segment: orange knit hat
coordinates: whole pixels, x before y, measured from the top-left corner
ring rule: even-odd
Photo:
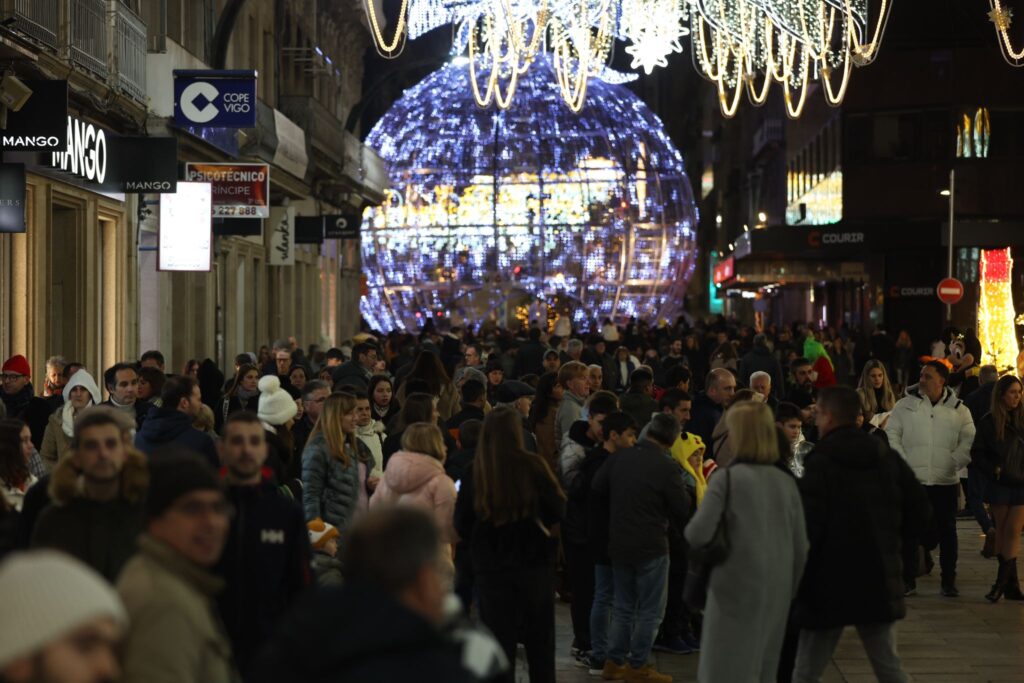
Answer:
[[[309,539],[313,550],[323,550],[327,543],[330,539],[340,537],[340,533],[335,526],[325,522],[321,518],[316,518],[307,524]]]

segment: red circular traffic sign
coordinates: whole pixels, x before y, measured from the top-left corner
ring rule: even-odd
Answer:
[[[948,305],[956,304],[962,299],[964,292],[963,284],[957,278],[944,278],[938,285],[936,289],[936,293],[941,302]]]

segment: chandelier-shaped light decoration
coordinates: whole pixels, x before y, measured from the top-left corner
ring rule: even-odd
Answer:
[[[870,64],[877,57],[893,0],[879,0],[875,23],[870,22],[868,0],[691,0],[693,62],[704,77],[716,84],[722,113],[727,117],[735,115],[744,92],[752,104],[761,106],[766,100],[773,81],[782,87],[787,114],[797,119],[805,104],[811,82],[820,83],[827,102],[837,107],[844,99],[852,68]]]
[[[593,330],[606,316],[623,322],[633,315],[650,321],[674,318],[682,309],[684,291],[695,264],[696,209],[681,156],[650,109],[626,88],[595,79],[577,115],[566,110],[560,86],[550,78],[549,56],[537,55],[534,67],[517,76],[517,95],[506,110],[475,107],[469,66],[447,65],[407,91],[371,131],[366,142],[386,159],[392,188],[384,205],[366,211],[362,232],[362,255],[368,290],[361,303],[363,316],[378,329],[414,329],[427,317],[441,316],[473,326],[489,318],[509,327],[532,318],[543,322],[561,315]]]

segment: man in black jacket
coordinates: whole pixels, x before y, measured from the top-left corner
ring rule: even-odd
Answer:
[[[659,413],[651,419],[645,440],[633,447],[613,454],[593,479],[592,492],[598,513],[610,520],[608,550],[612,563],[615,592],[611,627],[608,642],[608,655],[602,674],[606,680],[638,679],[660,683],[672,680],[652,668],[647,661],[665,610],[669,563],[668,524],[682,530],[690,515],[690,501],[682,476],[682,470],[672,459],[669,451],[681,432],[678,420],[672,415]]]
[[[161,393],[162,406],[153,406],[145,422],[135,437],[135,447],[150,457],[156,451],[172,446],[187,449],[203,457],[213,469],[217,469],[219,463],[216,448],[211,437],[195,428],[192,424],[202,405],[199,386],[194,379],[188,376],[176,376],[168,379]]]
[[[736,390],[736,378],[728,369],[718,368],[709,372],[705,384],[705,391],[697,395],[692,406],[691,417],[686,427],[689,432],[695,434],[706,444],[713,444],[713,432],[725,409]]]
[[[304,515],[299,505],[281,495],[269,472],[263,468],[267,455],[265,432],[258,418],[252,412],[242,411],[231,415],[226,422],[219,450],[226,484],[226,496],[235,510],[225,548],[216,571],[225,578],[226,588],[219,600],[221,614],[227,630],[238,669],[248,681],[253,676],[252,663],[294,600],[310,583],[310,549]]]
[[[838,386],[820,390],[816,420],[821,439],[807,458],[800,484],[810,544],[810,551],[796,605],[795,617],[801,629],[793,683],[817,682],[831,658],[845,625],[855,625],[879,681],[906,681],[893,643],[893,622],[905,616],[902,552],[903,539],[914,536],[926,523],[931,513],[927,495],[906,463],[899,455],[855,426],[861,408],[857,393],[851,388]]]
[[[126,363],[118,363],[104,371],[103,379],[110,398],[101,405],[108,405],[129,415],[136,422],[136,430],[141,429],[143,423],[148,415],[151,404],[138,398],[138,387],[139,379],[138,372],[133,364]]]
[[[335,388],[349,384],[358,388],[365,392],[368,386],[369,380],[373,377],[374,367],[378,360],[378,354],[376,346],[368,342],[362,342],[353,346],[352,359],[337,367],[332,374],[333,384]]]
[[[329,681],[404,683],[411,681],[443,681],[447,683],[467,683],[474,680],[491,680],[508,666],[499,656],[497,662],[487,648],[460,650],[460,645],[443,631],[445,591],[440,550],[440,536],[435,522],[424,512],[409,506],[372,510],[353,526],[342,550],[346,583],[341,587],[314,592],[300,600],[265,649],[254,671],[253,681],[264,683],[318,683]]]

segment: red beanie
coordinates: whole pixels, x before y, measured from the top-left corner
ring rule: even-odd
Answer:
[[[8,372],[17,373],[31,378],[31,368],[26,358],[22,355],[15,355],[3,363],[2,370],[4,372]]]

